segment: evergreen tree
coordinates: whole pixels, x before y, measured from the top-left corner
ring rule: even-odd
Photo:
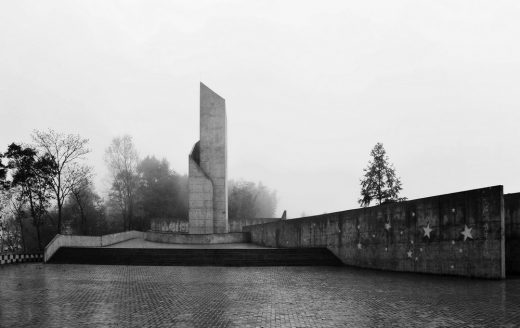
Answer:
[[[8,148],[4,155],[8,160],[8,169],[10,169],[11,181],[9,182],[11,187],[17,187],[21,188],[21,197],[28,202],[33,225],[36,227],[39,250],[43,250],[41,234],[41,228],[45,223],[45,219],[48,215],[48,209],[53,198],[52,187],[52,182],[58,171],[58,167],[53,156],[47,153],[40,157],[35,149],[29,147],[25,147],[12,143]]]
[[[377,143],[370,153],[372,160],[369,161],[367,168],[364,169],[364,175],[361,181],[361,197],[359,200],[359,204],[364,207],[369,206],[372,201],[376,201],[378,205],[388,202],[392,202],[405,200],[405,198],[400,198],[398,193],[402,190],[402,185],[400,179],[396,174],[393,165],[389,163],[389,159],[384,148],[382,143]]]

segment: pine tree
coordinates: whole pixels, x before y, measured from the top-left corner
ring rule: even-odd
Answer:
[[[367,168],[364,169],[364,177],[360,180],[361,184],[361,197],[359,200],[359,204],[364,207],[369,206],[372,201],[376,201],[378,205],[388,202],[392,202],[405,200],[407,198],[400,198],[398,193],[402,190],[402,185],[399,177],[397,177],[393,165],[389,163],[389,159],[384,148],[382,143],[377,143],[370,153],[372,160],[369,161]]]

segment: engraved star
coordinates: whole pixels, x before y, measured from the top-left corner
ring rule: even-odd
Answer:
[[[410,249],[407,253],[408,258],[411,258],[413,253]]]
[[[357,246],[358,249],[362,249],[362,244],[360,243],[358,243]]]
[[[465,230],[460,233],[464,236],[464,240],[465,242],[467,238],[473,239],[472,233],[471,232],[472,228],[469,228],[466,224],[464,229]]]
[[[385,223],[385,230],[389,231],[391,229],[391,225],[390,222],[386,222],[388,223]]]
[[[430,224],[428,223],[429,224],[425,227],[423,227],[424,233],[424,237],[426,237],[430,238],[430,233],[431,233],[433,229],[430,228]]]

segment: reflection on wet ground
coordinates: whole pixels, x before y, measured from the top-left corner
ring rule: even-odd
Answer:
[[[0,327],[7,327],[292,327],[498,327],[516,327],[520,322],[520,279],[493,281],[385,272],[342,267],[171,267],[19,264],[0,267]]]

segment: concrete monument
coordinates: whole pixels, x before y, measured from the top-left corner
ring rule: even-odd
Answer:
[[[194,146],[189,156],[189,234],[229,233],[228,218],[227,171],[227,136],[226,121],[225,100],[202,83],[200,83],[200,139]]]

